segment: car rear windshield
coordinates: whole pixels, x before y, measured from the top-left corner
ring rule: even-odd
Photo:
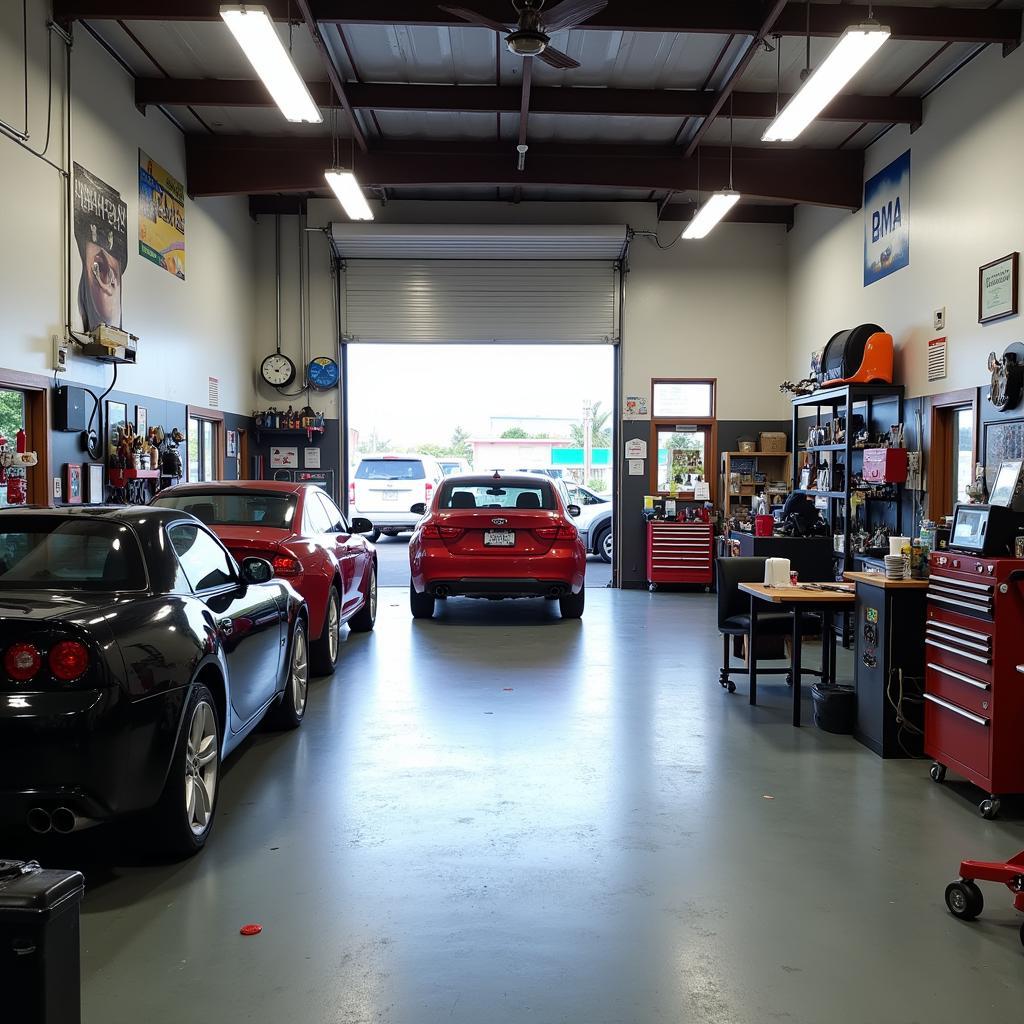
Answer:
[[[190,491],[185,493],[163,495],[154,500],[154,505],[191,513],[207,525],[216,526],[260,526],[275,529],[291,529],[296,507],[296,495],[287,493],[209,492]]]
[[[69,516],[13,517],[5,523],[0,513],[0,589],[89,590],[100,591],[145,589],[146,575],[142,556],[134,532],[124,524]]]
[[[407,459],[363,459],[360,464],[355,475],[356,480],[420,480],[425,479],[425,473],[422,461]]]
[[[439,509],[538,509],[553,510],[557,508],[552,486],[543,482],[513,482],[505,483],[488,477],[477,480],[446,481],[442,486],[439,497]]]

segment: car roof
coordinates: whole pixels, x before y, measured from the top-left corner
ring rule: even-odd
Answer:
[[[552,478],[543,474],[516,473],[505,475],[497,474],[493,473],[467,473],[451,474],[445,478],[445,483],[481,484],[486,483],[496,483],[516,487],[520,486],[524,487],[535,486],[540,483],[550,485],[556,482]]]
[[[402,453],[389,452],[383,453],[364,454],[360,458],[360,462],[365,461],[389,461],[393,460],[414,461],[440,461],[433,456],[417,453]]]
[[[165,488],[159,492],[158,497],[170,494],[201,493],[222,493],[234,491],[246,491],[262,493],[294,493],[317,485],[304,482],[243,480],[245,481],[216,481],[184,483]]]

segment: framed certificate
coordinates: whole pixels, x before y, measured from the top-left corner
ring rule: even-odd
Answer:
[[[979,323],[985,323],[1018,313],[1019,252],[1015,252],[979,267],[979,282],[978,319]]]

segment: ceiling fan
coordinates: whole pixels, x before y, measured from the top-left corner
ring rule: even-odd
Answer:
[[[556,69],[570,69],[579,67],[580,63],[550,44],[550,35],[558,31],[577,27],[607,6],[608,0],[562,0],[547,11],[543,11],[545,0],[510,0],[518,17],[515,22],[503,23],[495,21],[468,8],[440,5],[440,9],[471,24],[504,34],[507,47],[510,52],[524,58],[535,57]]]

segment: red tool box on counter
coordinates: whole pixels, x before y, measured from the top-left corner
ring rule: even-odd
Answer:
[[[998,794],[1024,792],[1024,646],[1024,560],[986,557],[949,551],[931,553],[925,640],[925,753],[933,758],[931,777],[941,783],[949,767],[988,793],[980,805],[982,815],[993,818],[999,811]]]

